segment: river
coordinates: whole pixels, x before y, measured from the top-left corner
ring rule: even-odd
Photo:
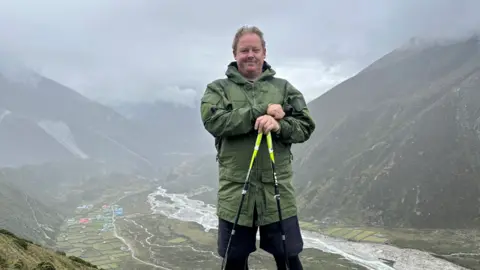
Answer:
[[[390,270],[394,269],[403,270],[436,270],[440,269],[445,270],[467,270],[467,269],[453,264],[447,261],[436,258],[425,252],[412,249],[404,249],[382,244],[351,242],[342,239],[338,239],[323,235],[319,233],[303,230],[302,235],[303,235],[305,248],[313,248],[326,252],[340,255],[353,262],[372,270]],[[148,201],[154,214],[161,214],[169,218],[184,221],[194,222],[201,225],[207,231],[217,228],[216,207],[198,200],[191,199],[185,194],[177,194],[169,193],[160,186],[157,190],[148,195]],[[381,259],[391,260],[395,261],[394,268],[383,263]],[[157,197],[165,198],[165,200],[158,200]]]

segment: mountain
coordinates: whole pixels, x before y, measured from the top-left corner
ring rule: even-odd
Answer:
[[[99,269],[99,268],[79,258],[71,256],[67,257],[64,253],[48,249],[20,237],[4,229],[0,229],[0,269],[21,269],[44,270],[69,269],[79,269],[83,270],[94,269]]]
[[[204,132],[204,128],[201,121],[199,103],[195,106],[191,107],[186,105],[169,103],[158,100],[150,103],[125,103],[114,105],[113,108],[129,119],[144,126],[149,129],[153,136],[163,139],[162,143],[168,147],[166,151],[172,156],[175,155],[182,157],[192,155],[203,154],[214,151],[212,147],[214,141],[210,134]]]
[[[50,245],[54,243],[56,228],[62,224],[63,218],[55,209],[47,206],[41,201],[18,188],[14,184],[3,181],[3,178],[0,178],[0,203],[3,207],[0,207],[0,228],[14,232],[22,237],[35,240],[39,243]]]
[[[156,137],[143,126],[127,119],[109,107],[100,104],[85,97],[73,90],[55,81],[45,77],[27,68],[19,68],[17,62],[7,61],[0,64],[0,150],[0,166],[16,166],[74,159],[80,160],[89,159],[116,164],[118,168],[154,168],[162,165],[162,161],[169,160],[163,155],[166,147],[162,142],[161,138]]]
[[[480,44],[477,36],[470,39],[442,44],[413,45],[400,48],[384,56],[351,78],[341,83],[308,104],[312,115],[318,126],[308,143],[295,146],[295,183],[302,215],[312,219],[332,218],[348,224],[363,224],[396,227],[441,228],[464,228],[479,227],[480,221],[480,121]]]

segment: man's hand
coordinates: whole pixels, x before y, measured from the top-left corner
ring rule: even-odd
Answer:
[[[268,134],[269,131],[277,132],[280,128],[280,126],[278,122],[272,116],[268,115],[264,115],[257,118],[255,124],[255,130],[258,130],[259,134],[260,133]]]
[[[267,110],[267,114],[271,116],[275,119],[278,120],[282,119],[285,115],[285,113],[281,105],[279,104],[269,104]]]

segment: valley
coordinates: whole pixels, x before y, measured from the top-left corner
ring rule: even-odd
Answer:
[[[181,194],[171,194],[164,192],[165,197],[159,195],[151,190],[131,191],[126,194],[119,194],[107,204],[88,205],[83,209],[79,209],[75,219],[84,224],[72,224],[74,220],[68,219],[57,239],[57,248],[106,269],[185,269],[196,263],[201,262],[201,267],[196,269],[215,269],[220,267],[221,260],[216,253],[216,231],[214,221],[209,219],[208,205],[204,205]],[[302,256],[306,269],[338,269],[354,267],[358,269],[389,269],[388,264],[393,261],[395,269],[439,269],[437,267],[444,269],[464,269],[447,262],[447,260],[470,268],[465,269],[476,269],[475,257],[460,253],[467,250],[476,252],[480,251],[477,239],[479,232],[450,231],[450,233],[438,231],[427,232],[419,230],[376,228],[347,228],[317,225],[309,222],[302,222],[306,244],[306,249]],[[274,263],[269,255],[259,249],[251,257],[250,261],[254,269],[274,269]],[[152,197],[157,202],[152,208]],[[204,222],[199,222],[203,214]],[[91,218],[88,222],[84,218]]]
[[[146,199],[152,190],[147,191],[132,191],[125,195],[117,194],[117,198],[108,205],[82,205],[77,210],[74,217],[68,219],[62,227],[58,237],[56,248],[70,255],[81,258],[104,269],[185,269],[197,264],[198,269],[213,269],[220,268],[221,260],[216,253],[216,230],[205,231],[201,224],[173,219],[157,214],[152,214],[151,206]],[[306,267],[320,267],[306,269],[323,269],[327,267],[334,270],[355,267],[360,270],[367,269],[345,260],[340,256],[313,249],[309,249],[305,251],[304,259]],[[274,262],[270,255],[259,249],[250,259],[253,269],[274,269]]]

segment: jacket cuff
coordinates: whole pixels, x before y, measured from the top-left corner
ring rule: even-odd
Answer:
[[[252,106],[252,113],[253,119],[251,120],[255,121],[258,117],[266,114],[268,106],[268,104],[260,104]]]
[[[282,118],[279,122],[280,128],[279,132],[276,132],[275,135],[278,138],[286,138],[290,136],[291,132],[291,127],[290,123],[289,123],[283,119]]]

